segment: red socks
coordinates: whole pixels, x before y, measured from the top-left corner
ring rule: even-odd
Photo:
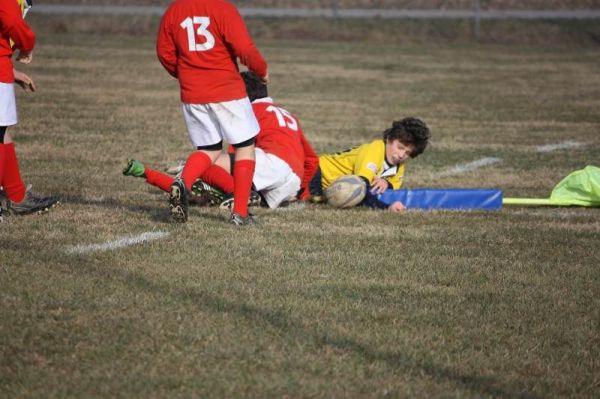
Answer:
[[[234,182],[234,200],[233,213],[237,213],[244,218],[248,216],[248,201],[250,194],[255,167],[255,160],[237,160],[234,164],[233,178]]]
[[[230,194],[234,192],[234,179],[226,170],[221,167],[217,165],[213,164],[202,174],[201,179],[207,183],[220,189],[227,194]]]
[[[4,143],[0,143],[0,187],[2,186],[4,170],[5,168],[4,163],[5,165],[5,145]]]
[[[190,190],[193,183],[212,165],[212,161],[208,155],[200,151],[196,151],[189,156],[184,167],[182,172],[181,177],[185,186],[187,190]]]
[[[0,169],[3,174],[1,184],[5,191],[7,198],[13,202],[18,203],[24,200],[25,194],[25,185],[20,176],[19,167],[14,147],[14,143],[10,143],[8,144],[3,144],[4,150],[0,152],[4,152],[4,160],[3,165]]]
[[[222,190],[227,194],[233,193],[234,189],[234,184],[233,177],[225,170],[219,166],[215,165],[212,165],[202,174],[201,179],[207,183],[216,187]],[[166,192],[170,192],[170,187],[175,179],[172,176],[162,172],[146,167],[144,172],[145,174],[147,183],[159,188]]]
[[[188,158],[184,167],[181,177],[187,189],[190,190],[192,185],[199,177],[207,183],[216,186],[225,192],[234,194],[234,201],[233,212],[238,214],[243,217],[248,217],[248,200],[250,196],[255,167],[255,160],[239,160],[234,163],[233,177],[224,169],[217,165],[213,165],[209,156],[202,152],[198,151],[191,154]],[[145,168],[146,182],[159,188],[169,193],[170,187],[174,180],[171,176],[153,169]]]
[[[169,175],[156,170],[151,169],[146,167],[144,172],[145,172],[146,179],[147,183],[157,187],[166,192],[170,192],[170,187],[174,181],[173,177]]]

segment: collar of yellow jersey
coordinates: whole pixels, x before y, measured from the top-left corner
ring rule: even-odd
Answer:
[[[27,13],[31,8],[33,3],[33,0],[17,0],[18,5],[19,3],[20,10],[21,8],[23,18],[25,18],[25,17]]]

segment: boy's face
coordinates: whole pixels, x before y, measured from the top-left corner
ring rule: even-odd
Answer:
[[[410,156],[415,149],[414,145],[410,144],[404,144],[397,139],[392,140],[388,139],[386,143],[386,160],[389,164],[394,165],[398,165],[403,163],[410,158]]]

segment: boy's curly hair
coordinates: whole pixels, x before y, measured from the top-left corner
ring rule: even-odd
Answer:
[[[397,139],[402,143],[406,145],[414,145],[414,151],[410,154],[410,158],[414,158],[425,151],[431,136],[430,131],[426,124],[420,119],[412,117],[407,117],[399,121],[393,121],[391,128],[384,131],[383,138],[385,141]]]
[[[268,93],[267,86],[254,72],[249,71],[245,71],[240,73],[244,81],[248,97],[251,102],[257,99],[268,97]]]

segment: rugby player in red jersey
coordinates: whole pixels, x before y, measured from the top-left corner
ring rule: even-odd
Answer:
[[[177,222],[187,222],[187,193],[198,177],[202,176],[215,161],[221,152],[223,139],[235,147],[236,160],[234,166],[234,204],[229,222],[236,225],[254,224],[253,216],[249,215],[247,203],[250,193],[255,166],[254,140],[259,128],[238,69],[237,59],[266,82],[268,78],[267,64],[255,46],[237,9],[226,0],[175,0],[167,9],[161,20],[157,40],[157,54],[160,61],[169,74],[179,80],[183,112],[189,136],[196,150],[188,157],[180,177],[171,186],[169,203],[172,219]]]
[[[24,73],[14,70],[12,61],[13,49],[19,50],[16,60],[27,65],[31,62],[35,43],[35,34],[24,20],[25,15],[31,6],[30,0],[1,0],[0,5],[0,185],[3,189],[1,195],[6,198],[7,206],[11,213],[21,215],[45,211],[58,201],[51,197],[39,197],[27,190],[20,174],[20,170],[13,140],[7,129],[17,124],[17,115],[14,86],[15,82],[27,91],[35,91],[35,85],[32,79]],[[0,206],[0,221],[2,218],[2,210]]]

